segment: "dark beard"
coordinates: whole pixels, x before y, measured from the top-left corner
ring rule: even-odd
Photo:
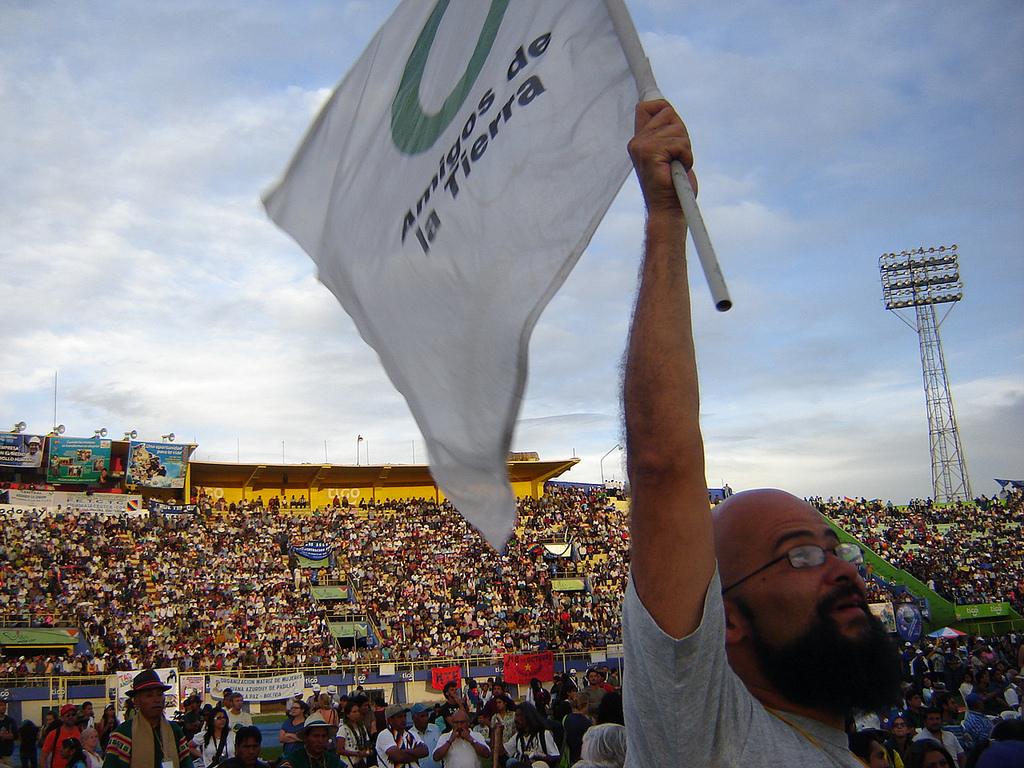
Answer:
[[[753,646],[761,672],[780,694],[793,703],[838,714],[845,714],[853,710],[872,712],[894,705],[899,701],[901,670],[899,656],[881,621],[868,612],[866,617],[869,625],[866,634],[856,639],[845,638],[828,612],[838,602],[861,592],[853,584],[837,589],[817,606],[815,623],[805,634],[785,646],[775,646],[768,643],[758,630],[755,616],[747,603],[740,598],[735,600],[740,610],[751,623]]]

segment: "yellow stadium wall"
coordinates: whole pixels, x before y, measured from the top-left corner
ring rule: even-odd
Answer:
[[[253,501],[259,496],[265,503],[275,496],[289,502],[293,495],[296,499],[305,496],[313,508],[332,505],[336,496],[349,500],[350,504],[358,506],[361,501],[383,503],[390,501],[422,498],[439,504],[445,500],[445,495],[432,485],[372,487],[368,486],[341,488],[275,488],[263,486],[257,489],[224,485],[215,487],[205,486],[204,490],[216,499],[223,498],[226,503],[238,503],[244,500]],[[539,499],[543,494],[543,482],[522,481],[511,483],[516,498],[528,498]]]

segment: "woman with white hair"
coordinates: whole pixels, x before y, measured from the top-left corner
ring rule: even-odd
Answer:
[[[624,726],[612,723],[607,723],[594,726],[588,729],[583,737],[582,758],[572,768],[620,768],[624,765],[626,754],[626,736]]]

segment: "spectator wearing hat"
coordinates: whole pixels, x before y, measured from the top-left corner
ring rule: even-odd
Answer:
[[[168,721],[164,715],[165,693],[171,686],[164,684],[155,670],[150,669],[137,674],[127,695],[137,711],[136,716],[117,727],[112,734],[102,768],[193,768],[193,762],[184,733],[179,726]]]
[[[302,743],[302,748],[294,750],[283,756],[277,768],[341,768],[342,764],[338,756],[327,748],[336,734],[337,726],[326,722],[319,713],[313,713],[305,721],[304,725],[296,734]]]
[[[411,708],[401,704],[394,704],[386,708],[385,713],[387,728],[380,732],[376,744],[376,750],[381,768],[396,768],[400,766],[415,766],[419,768],[419,760],[427,756],[427,747],[415,733],[407,729],[407,714]]]
[[[59,710],[59,724],[49,732],[44,740],[40,754],[42,768],[67,768],[67,760],[62,756],[60,747],[64,739],[72,737],[80,740],[81,734],[77,724],[77,717],[78,711],[76,706],[72,704],[66,704]]]
[[[411,732],[422,740],[428,749],[427,756],[419,760],[419,768],[441,768],[441,763],[432,757],[441,735],[441,729],[431,721],[434,708],[423,703],[415,703],[410,711],[412,722]],[[455,709],[456,712],[465,710]],[[455,715],[451,714],[449,719]]]

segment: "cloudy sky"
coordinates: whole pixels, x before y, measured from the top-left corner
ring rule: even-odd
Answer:
[[[313,262],[264,215],[258,196],[279,177],[317,110],[395,6],[394,0],[173,0],[10,1],[0,4],[0,286],[0,430],[23,420],[39,434],[62,422],[70,435],[87,437],[102,426],[116,437],[133,428],[150,441],[172,431],[204,460],[354,463],[360,434],[362,463],[422,463],[424,445],[405,405],[333,296],[315,278]],[[780,486],[802,495],[862,495],[903,501],[932,493],[927,425],[917,335],[882,306],[877,261],[885,251],[958,244],[965,295],[940,328],[961,436],[975,494],[995,492],[994,477],[1024,478],[1024,6],[1017,2],[830,2],[630,0],[631,9],[661,88],[687,121],[695,147],[704,213],[736,306],[726,314],[715,313],[699,270],[692,275],[710,486]],[[530,377],[513,446],[548,459],[581,458],[570,480],[621,479],[620,365],[637,270],[643,215],[636,183],[629,179],[569,280],[541,318],[532,339]]]

